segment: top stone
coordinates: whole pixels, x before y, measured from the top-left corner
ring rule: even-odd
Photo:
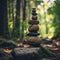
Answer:
[[[36,12],[36,8],[34,8],[33,7],[32,12]]]

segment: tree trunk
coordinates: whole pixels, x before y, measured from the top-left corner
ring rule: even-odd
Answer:
[[[0,2],[1,6],[0,4],[0,11],[1,9],[0,14],[0,20],[1,18],[0,23],[0,35],[1,35],[7,38],[9,37],[8,26],[8,21],[7,17],[8,19],[7,14],[7,0],[1,0]]]
[[[4,9],[3,0],[1,0],[0,3],[0,36],[4,35],[3,34],[3,29],[4,31],[3,27],[4,29],[4,21],[3,23],[4,17]]]
[[[15,26],[15,34],[14,34],[16,38],[19,38],[20,36],[20,4],[21,0],[17,0],[16,3],[16,15]]]
[[[8,23],[8,17],[7,6],[7,0],[4,0],[4,6],[3,4],[4,8],[4,36],[7,38],[9,38],[9,34]]]
[[[14,39],[15,27],[15,16],[13,16],[17,13],[15,13],[16,5],[15,7],[16,3],[16,0],[12,0],[12,14],[13,26],[12,32],[12,36]],[[13,5],[13,3],[14,3],[14,4]]]
[[[23,12],[22,16],[23,14],[22,18],[23,22],[22,20],[22,33],[21,40],[25,39],[24,38],[24,23],[26,19],[26,0],[23,0],[22,3],[22,8]]]

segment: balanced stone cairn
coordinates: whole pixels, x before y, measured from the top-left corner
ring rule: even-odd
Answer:
[[[26,35],[28,36],[26,41],[28,44],[36,46],[36,45],[40,45],[40,38],[38,37],[39,33],[38,32],[39,28],[38,23],[39,25],[39,21],[37,21],[37,17],[36,8],[33,8],[32,11],[32,20],[28,20],[30,21],[28,22],[30,25],[28,29],[29,33]]]

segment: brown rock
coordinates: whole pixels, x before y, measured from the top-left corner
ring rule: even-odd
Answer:
[[[26,42],[30,44],[40,44],[40,38],[35,36],[31,37],[33,36],[29,37],[25,40],[28,40]]]
[[[32,16],[33,21],[34,20],[37,20],[37,16]]]
[[[39,24],[39,21],[35,20],[30,20],[28,23],[33,25],[34,23],[35,25]]]
[[[28,30],[30,31],[28,32],[38,31],[39,30],[39,26],[37,25],[31,25]]]

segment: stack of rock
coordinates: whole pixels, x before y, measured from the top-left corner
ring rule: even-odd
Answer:
[[[40,44],[40,38],[38,37],[39,33],[38,32],[39,28],[38,23],[39,25],[39,21],[37,21],[37,17],[36,8],[33,8],[32,11],[32,20],[29,20],[29,23],[30,25],[28,29],[29,33],[26,35],[28,35],[27,39],[27,43],[30,44],[31,44],[35,45]]]

